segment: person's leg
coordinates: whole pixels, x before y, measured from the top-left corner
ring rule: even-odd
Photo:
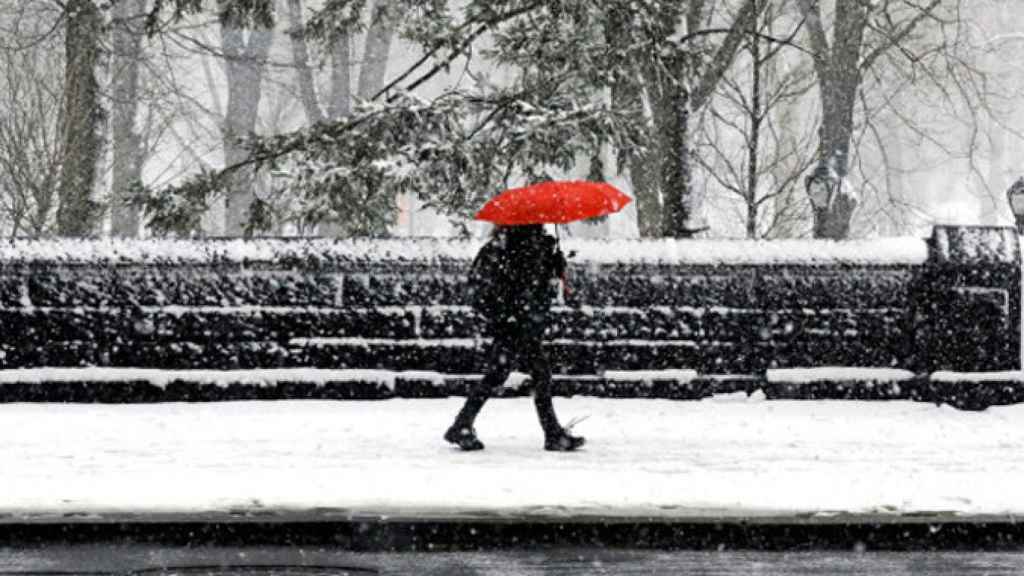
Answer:
[[[539,339],[534,339],[523,345],[523,359],[528,365],[529,372],[534,383],[534,402],[538,418],[545,436],[545,450],[571,451],[583,445],[584,441],[582,437],[571,436],[560,424],[554,409],[551,391],[551,371],[550,362]]]
[[[444,436],[446,441],[457,444],[464,450],[475,450],[484,449],[483,445],[476,436],[474,428],[475,419],[493,391],[503,384],[511,372],[512,358],[512,349],[506,338],[495,337],[487,353],[488,365],[487,372],[481,380],[470,389],[466,400],[452,425],[446,432]]]
[[[534,384],[534,402],[540,424],[546,436],[556,434],[562,430],[554,410],[551,393],[551,373],[550,362],[539,341],[531,342],[524,346],[523,360]]]

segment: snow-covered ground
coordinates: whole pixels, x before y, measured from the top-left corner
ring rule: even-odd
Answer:
[[[542,441],[530,398],[496,399],[486,406],[476,426],[487,450],[462,454],[439,438],[462,402],[460,398],[434,400],[225,402],[201,404],[99,405],[69,404],[0,404],[0,522],[95,519],[360,518],[476,519],[607,518],[702,520],[712,518],[826,522],[855,519],[916,521],[999,516],[1004,519],[1024,512],[1024,405],[992,408],[979,413],[913,402],[769,401],[739,393],[693,402],[659,400],[555,399],[561,419],[590,415],[576,429],[588,438],[588,447],[577,453],[545,453]]]

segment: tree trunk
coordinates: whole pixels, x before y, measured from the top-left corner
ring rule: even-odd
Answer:
[[[869,7],[866,3],[852,2],[837,2],[833,19],[833,44],[829,45],[823,25],[820,5],[813,0],[799,0],[799,6],[805,19],[810,37],[822,106],[822,125],[820,130],[818,161],[845,185],[849,165],[855,103],[862,79],[862,54],[864,35],[869,19]],[[857,204],[856,198],[847,190],[840,189],[833,192],[827,206],[814,208],[814,237],[840,239],[848,237],[853,214]]]
[[[346,32],[340,32],[333,39],[330,46],[331,54],[331,91],[328,112],[330,119],[336,119],[350,115],[352,110],[351,101],[352,92],[350,66],[351,68],[350,37]]]
[[[659,154],[655,149],[642,154],[635,154],[630,157],[629,164],[630,175],[637,206],[638,227],[640,236],[645,238],[661,236],[661,226],[660,215],[663,209],[659,185],[660,161]]]
[[[673,77],[664,84],[662,99],[669,110],[667,121],[658,125],[662,129],[665,154],[661,170],[662,180],[661,188],[666,209],[663,214],[662,231],[667,236],[682,238],[692,237],[708,228],[702,216],[703,193],[693,187],[693,151],[690,145],[690,121],[708,102],[739,49],[743,39],[756,24],[757,16],[767,3],[754,0],[744,0],[736,14],[727,34],[706,61],[695,57],[687,45],[676,45],[664,64]],[[695,34],[704,17],[705,1],[689,3],[687,34]]]
[[[367,32],[359,77],[358,97],[363,100],[371,99],[383,88],[391,45],[395,32],[395,18],[391,12],[393,0],[379,0],[374,7],[370,25]]]
[[[859,84],[859,74],[855,70],[851,77],[830,79],[822,91],[823,117],[819,140],[819,162],[829,167],[838,180],[841,186],[846,186],[849,172],[849,159],[853,128],[855,98]],[[848,190],[839,189],[834,192],[827,207],[815,210],[815,220],[814,225],[815,237],[839,240],[848,237],[857,202]]]
[[[674,77],[681,80],[667,87],[659,107],[665,116],[664,121],[660,124],[662,149],[665,153],[661,167],[661,178],[664,204],[665,208],[662,213],[662,234],[667,237],[684,238],[693,236],[695,232],[689,228],[696,207],[692,187],[691,151],[689,147],[689,128],[690,116],[688,88],[684,85],[686,76],[683,65],[678,62],[672,68],[675,72]]]
[[[758,30],[756,24],[752,29],[749,49],[751,53],[751,103],[750,114],[751,132],[746,142],[746,238],[754,239],[758,237],[758,183],[760,179],[759,169],[759,154],[761,146],[761,67],[765,64],[761,57],[761,42],[757,35]]]
[[[309,53],[308,46],[305,36],[305,28],[303,16],[303,6],[301,0],[288,0],[289,29],[288,34],[291,38],[292,54],[299,94],[308,122],[312,124],[324,120],[324,115],[321,109],[316,92],[312,71],[309,65]]]
[[[223,23],[221,30],[223,48],[227,63],[228,100],[222,136],[226,166],[233,166],[245,160],[248,152],[238,140],[254,133],[262,93],[262,83],[269,50],[273,39],[273,30],[263,28],[251,29],[246,40],[244,30],[233,23]],[[250,209],[253,203],[255,180],[253,171],[247,167],[233,172],[229,178],[226,202],[226,217],[225,234],[229,236],[251,236],[253,231],[250,225]]]
[[[59,205],[57,213],[57,229],[59,236],[84,237],[95,233],[100,213],[100,206],[92,199],[102,147],[102,127],[104,115],[100,102],[96,71],[99,61],[102,24],[100,12],[91,0],[68,0],[66,10],[64,126],[62,132],[66,152],[59,187]]]
[[[142,54],[142,20],[145,9],[144,0],[123,0],[114,4],[113,30],[112,121],[113,168],[112,174],[111,231],[113,236],[126,237],[137,237],[141,229],[140,215],[137,207],[127,204],[130,197],[142,184],[143,157],[140,137],[136,130],[136,117],[138,110],[139,73]]]
[[[747,144],[747,165],[746,202],[747,206],[746,225],[746,237],[752,239],[757,238],[758,210],[759,156],[760,130],[762,121],[761,100],[761,70],[764,63],[761,59],[760,42],[757,36],[756,26],[752,31],[749,48],[752,64],[751,94],[750,117],[750,133]]]

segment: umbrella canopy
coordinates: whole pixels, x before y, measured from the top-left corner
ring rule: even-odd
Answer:
[[[549,181],[529,186],[507,190],[486,203],[474,217],[478,220],[489,221],[499,225],[560,224],[605,215],[619,211],[630,202],[631,198],[607,183],[586,181]]]

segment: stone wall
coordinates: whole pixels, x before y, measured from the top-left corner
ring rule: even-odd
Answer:
[[[465,274],[478,242],[390,241],[386,252],[371,242],[256,241],[228,246],[210,242],[110,246],[72,243],[42,247],[38,241],[16,241],[0,250],[0,369],[85,366],[229,369],[299,367],[434,371],[449,374],[479,374],[483,340],[477,331],[480,323],[466,302]],[[761,243],[733,242],[671,245],[675,259],[633,257],[665,250],[665,242],[575,243],[581,254],[571,259],[569,296],[557,304],[547,344],[561,375],[595,376],[610,371],[693,369],[704,375],[732,374],[762,377],[769,369],[824,366],[901,368],[924,374],[937,370],[1011,370],[1020,368],[1020,259],[1016,233],[1006,228],[939,228],[922,247],[920,258],[855,257],[832,254],[840,243],[807,241],[792,253]],[[750,254],[743,259],[691,254],[690,247],[721,247],[723,254]],[[820,247],[821,257],[802,257]],[[885,248],[885,240],[865,247]]]
[[[480,322],[465,300],[464,269],[443,271],[346,269],[327,272],[217,267],[164,268],[37,266],[4,269],[4,304],[0,312],[2,368],[50,366],[141,366],[165,368],[249,368],[300,366],[421,370],[460,373],[479,371],[478,359]],[[684,266],[667,268],[574,265],[569,299],[555,307],[547,345],[567,373],[592,374],[607,370],[694,369],[707,373],[757,373],[775,367],[823,365],[904,366],[909,356],[908,321],[914,272],[911,268],[745,266],[741,267]]]

